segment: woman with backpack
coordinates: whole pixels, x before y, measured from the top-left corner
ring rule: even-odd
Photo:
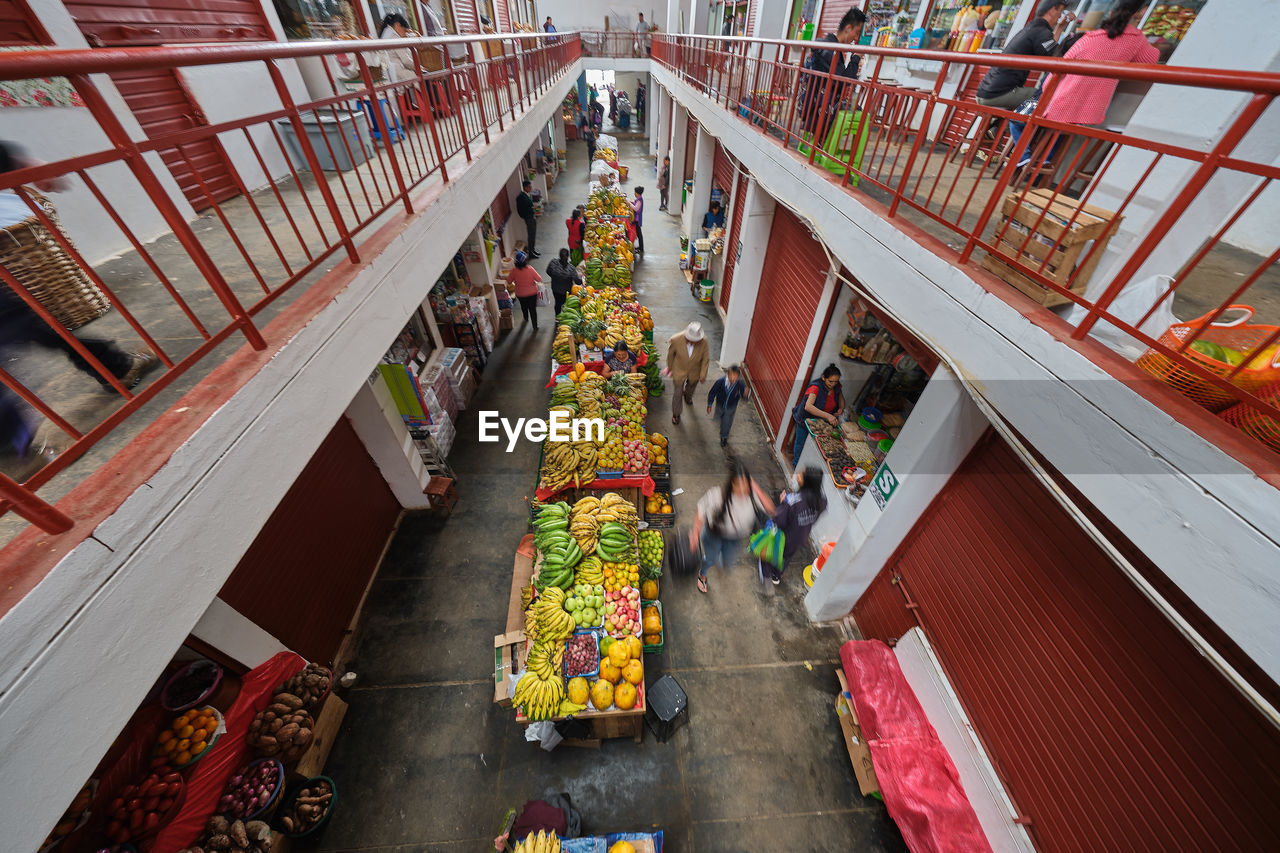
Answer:
[[[805,388],[801,400],[793,409],[793,419],[795,423],[795,438],[793,448],[792,462],[793,470],[798,464],[800,456],[808,437],[808,429],[804,421],[809,418],[820,418],[837,427],[846,404],[840,381],[841,373],[834,363],[828,365],[823,371],[820,378],[816,378]]]
[[[808,539],[812,526],[827,508],[827,501],[822,489],[823,471],[816,466],[807,466],[797,474],[798,485],[795,490],[784,491],[772,520],[775,525],[785,536],[782,559],[782,563],[776,567],[770,566],[771,580],[774,585],[780,584],[786,564]]]
[[[734,556],[744,548],[743,543],[756,526],[757,508],[766,516],[773,514],[775,508],[769,497],[754,480],[745,466],[738,461],[733,467],[727,482],[706,492],[698,502],[695,523],[690,533],[690,548],[696,552],[700,543],[704,554],[697,582],[699,591],[708,593],[707,573],[710,566],[717,563],[726,570],[731,566]]]

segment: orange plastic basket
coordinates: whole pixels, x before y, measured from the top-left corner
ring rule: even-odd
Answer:
[[[1175,350],[1188,341],[1201,340],[1248,354],[1270,337],[1280,331],[1280,327],[1248,323],[1255,313],[1254,308],[1246,305],[1232,305],[1226,310],[1243,312],[1238,318],[1208,322],[1212,314],[1207,314],[1195,320],[1173,324],[1159,339],[1160,343]],[[1211,411],[1219,412],[1237,401],[1228,392],[1202,378],[1178,362],[1153,349],[1149,349],[1135,362],[1139,367],[1170,385],[1195,402]],[[1246,391],[1255,392],[1269,383],[1280,379],[1280,367],[1276,363],[1280,350],[1270,359],[1253,358],[1249,365],[1231,377],[1230,382]],[[1207,356],[1189,347],[1180,354],[1209,373],[1226,379],[1236,367]]]
[[[1274,451],[1280,452],[1280,419],[1263,413],[1248,403],[1238,403],[1222,412],[1219,417],[1246,434],[1265,444]],[[1258,391],[1256,395],[1261,401],[1280,409],[1280,382],[1275,382]]]

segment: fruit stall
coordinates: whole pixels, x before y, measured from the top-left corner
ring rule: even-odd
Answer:
[[[314,835],[327,823],[337,800],[336,784],[321,773],[347,707],[332,691],[333,673],[290,652],[283,652],[239,676],[209,659],[184,660],[167,670],[149,702],[138,709],[41,849],[47,851],[136,850],[140,853],[195,850],[234,853],[280,853],[294,840]]]
[[[540,831],[533,833],[513,846],[514,853],[663,853],[663,835],[661,831],[650,833],[629,833],[569,838],[559,838],[553,832]]]

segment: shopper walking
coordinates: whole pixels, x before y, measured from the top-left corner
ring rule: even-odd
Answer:
[[[583,135],[583,138],[586,144],[588,157],[588,170],[590,174],[591,167],[597,147],[596,142],[596,132],[594,126],[594,120],[595,110],[591,110],[592,119]]]
[[[787,563],[808,540],[813,525],[827,507],[827,501],[822,489],[823,470],[815,466],[807,466],[797,474],[797,489],[783,492],[772,520],[785,537],[782,564],[776,567],[770,566],[769,576],[774,585],[780,584]]]
[[[758,508],[766,518],[775,512],[775,507],[766,493],[754,480],[742,462],[735,462],[726,484],[709,489],[697,503],[696,518],[690,534],[690,547],[696,552],[701,544],[703,555],[697,581],[699,592],[708,593],[708,571],[711,565],[718,565],[728,571],[737,555],[744,550],[744,541],[752,532],[756,524]]]
[[[567,242],[572,263],[576,265],[583,260],[583,253],[586,225],[582,209],[579,207],[574,209],[566,223],[568,234]]]
[[[522,189],[516,198],[517,213],[525,222],[527,229],[527,252],[531,258],[535,259],[541,257],[536,248],[537,221],[534,204],[531,192],[532,182],[525,179],[522,183]]]
[[[709,351],[701,324],[695,321],[688,324],[685,330],[670,338],[667,356],[667,366],[663,371],[673,379],[672,423],[678,426],[684,404],[692,404],[697,385],[706,378],[709,362]]]
[[[643,124],[645,118],[645,114],[647,103],[647,90],[643,82],[637,84],[635,103],[635,112],[637,124]]]
[[[637,250],[639,254],[644,254],[644,241],[642,227],[643,220],[644,202],[643,195],[644,191],[644,187],[639,186],[635,188],[635,195],[631,203],[636,234],[637,244]]]
[[[852,96],[852,84],[858,77],[860,57],[856,54],[814,48],[810,55],[801,92],[803,100],[803,122],[815,145],[820,146],[824,143],[828,128],[844,101]],[[817,43],[852,44],[859,40],[866,18],[865,13],[857,9],[849,9],[841,18],[836,32],[827,34]]]
[[[524,324],[530,325],[535,334],[538,330],[537,305],[539,290],[538,286],[543,280],[537,271],[528,264],[529,258],[524,252],[517,252],[514,258],[514,267],[507,278],[513,294],[520,303]]]
[[[660,195],[660,211],[667,211],[668,209],[671,164],[670,157],[664,157],[663,162],[658,174],[657,185]]]
[[[805,388],[801,400],[793,409],[793,419],[795,423],[795,437],[793,446],[792,463],[793,468],[797,467],[802,450],[808,438],[808,429],[804,421],[809,418],[819,418],[837,427],[840,421],[839,415],[845,409],[845,400],[840,382],[841,374],[835,364],[829,364],[823,371],[820,377],[815,379]]]
[[[551,288],[554,300],[554,313],[558,316],[561,311],[566,298],[575,284],[582,284],[582,279],[575,265],[571,262],[570,249],[562,248],[559,252],[558,258],[551,260],[546,269],[551,284]]]
[[[729,433],[736,415],[737,406],[740,401],[750,399],[748,386],[742,378],[739,365],[733,364],[726,369],[725,375],[719,378],[709,390],[707,401],[707,411],[710,416],[714,409],[714,417],[720,423],[720,447],[726,447]]]

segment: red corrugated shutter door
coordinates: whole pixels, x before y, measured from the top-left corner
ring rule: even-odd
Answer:
[[[824,0],[819,17],[819,25],[815,36],[819,38],[827,34],[835,34],[838,29],[839,22],[845,13],[856,6],[853,0]]]
[[[804,349],[819,308],[829,266],[827,258],[805,225],[791,212],[780,206],[775,211],[764,263],[745,359],[748,375],[766,418],[766,428],[771,437],[786,429],[798,370],[807,354]]]
[[[506,33],[511,31],[511,18],[510,11],[507,0],[495,0],[495,13],[497,17],[497,26],[498,32]]]
[[[744,33],[745,37],[753,37],[755,33],[758,6],[761,0],[751,0],[748,6],[747,16]]]
[[[16,45],[49,44],[51,40],[36,16],[30,9],[25,0],[0,0],[0,45]]]
[[[687,122],[684,165],[684,180],[690,180],[695,178],[694,172],[696,160],[696,150],[698,131],[698,123],[690,116]]]
[[[400,513],[400,506],[346,417],[340,419],[281,501],[218,595],[221,599],[290,648],[313,661],[330,661],[341,645]]]
[[[732,206],[726,237],[724,272],[720,290],[720,306],[727,311],[741,240],[740,231],[742,224],[748,181],[746,174],[741,174],[737,181],[737,185],[733,193]]]
[[[1028,829],[1039,851],[1278,850],[1280,839],[1275,803],[1280,787],[1280,734],[1188,643],[1065,512],[1000,437],[990,434],[968,457],[854,610],[863,633],[888,641],[905,630],[903,592],[914,601],[920,621],[1020,813],[1030,818]]]
[[[713,168],[713,185],[721,189],[724,193],[726,206],[733,187],[733,177],[735,169],[734,163],[718,140],[715,145]]]
[[[273,40],[274,36],[266,20],[263,5],[256,0],[217,0],[216,4],[191,0],[112,0],[108,3],[67,0],[65,7],[91,46],[194,43],[260,40]]]
[[[475,34],[480,32],[478,14],[473,0],[454,0],[452,7],[454,22],[454,33],[459,34]]]
[[[495,228],[501,228],[509,219],[511,215],[511,202],[505,187],[499,191],[491,206],[491,215],[494,221],[493,223]]]

